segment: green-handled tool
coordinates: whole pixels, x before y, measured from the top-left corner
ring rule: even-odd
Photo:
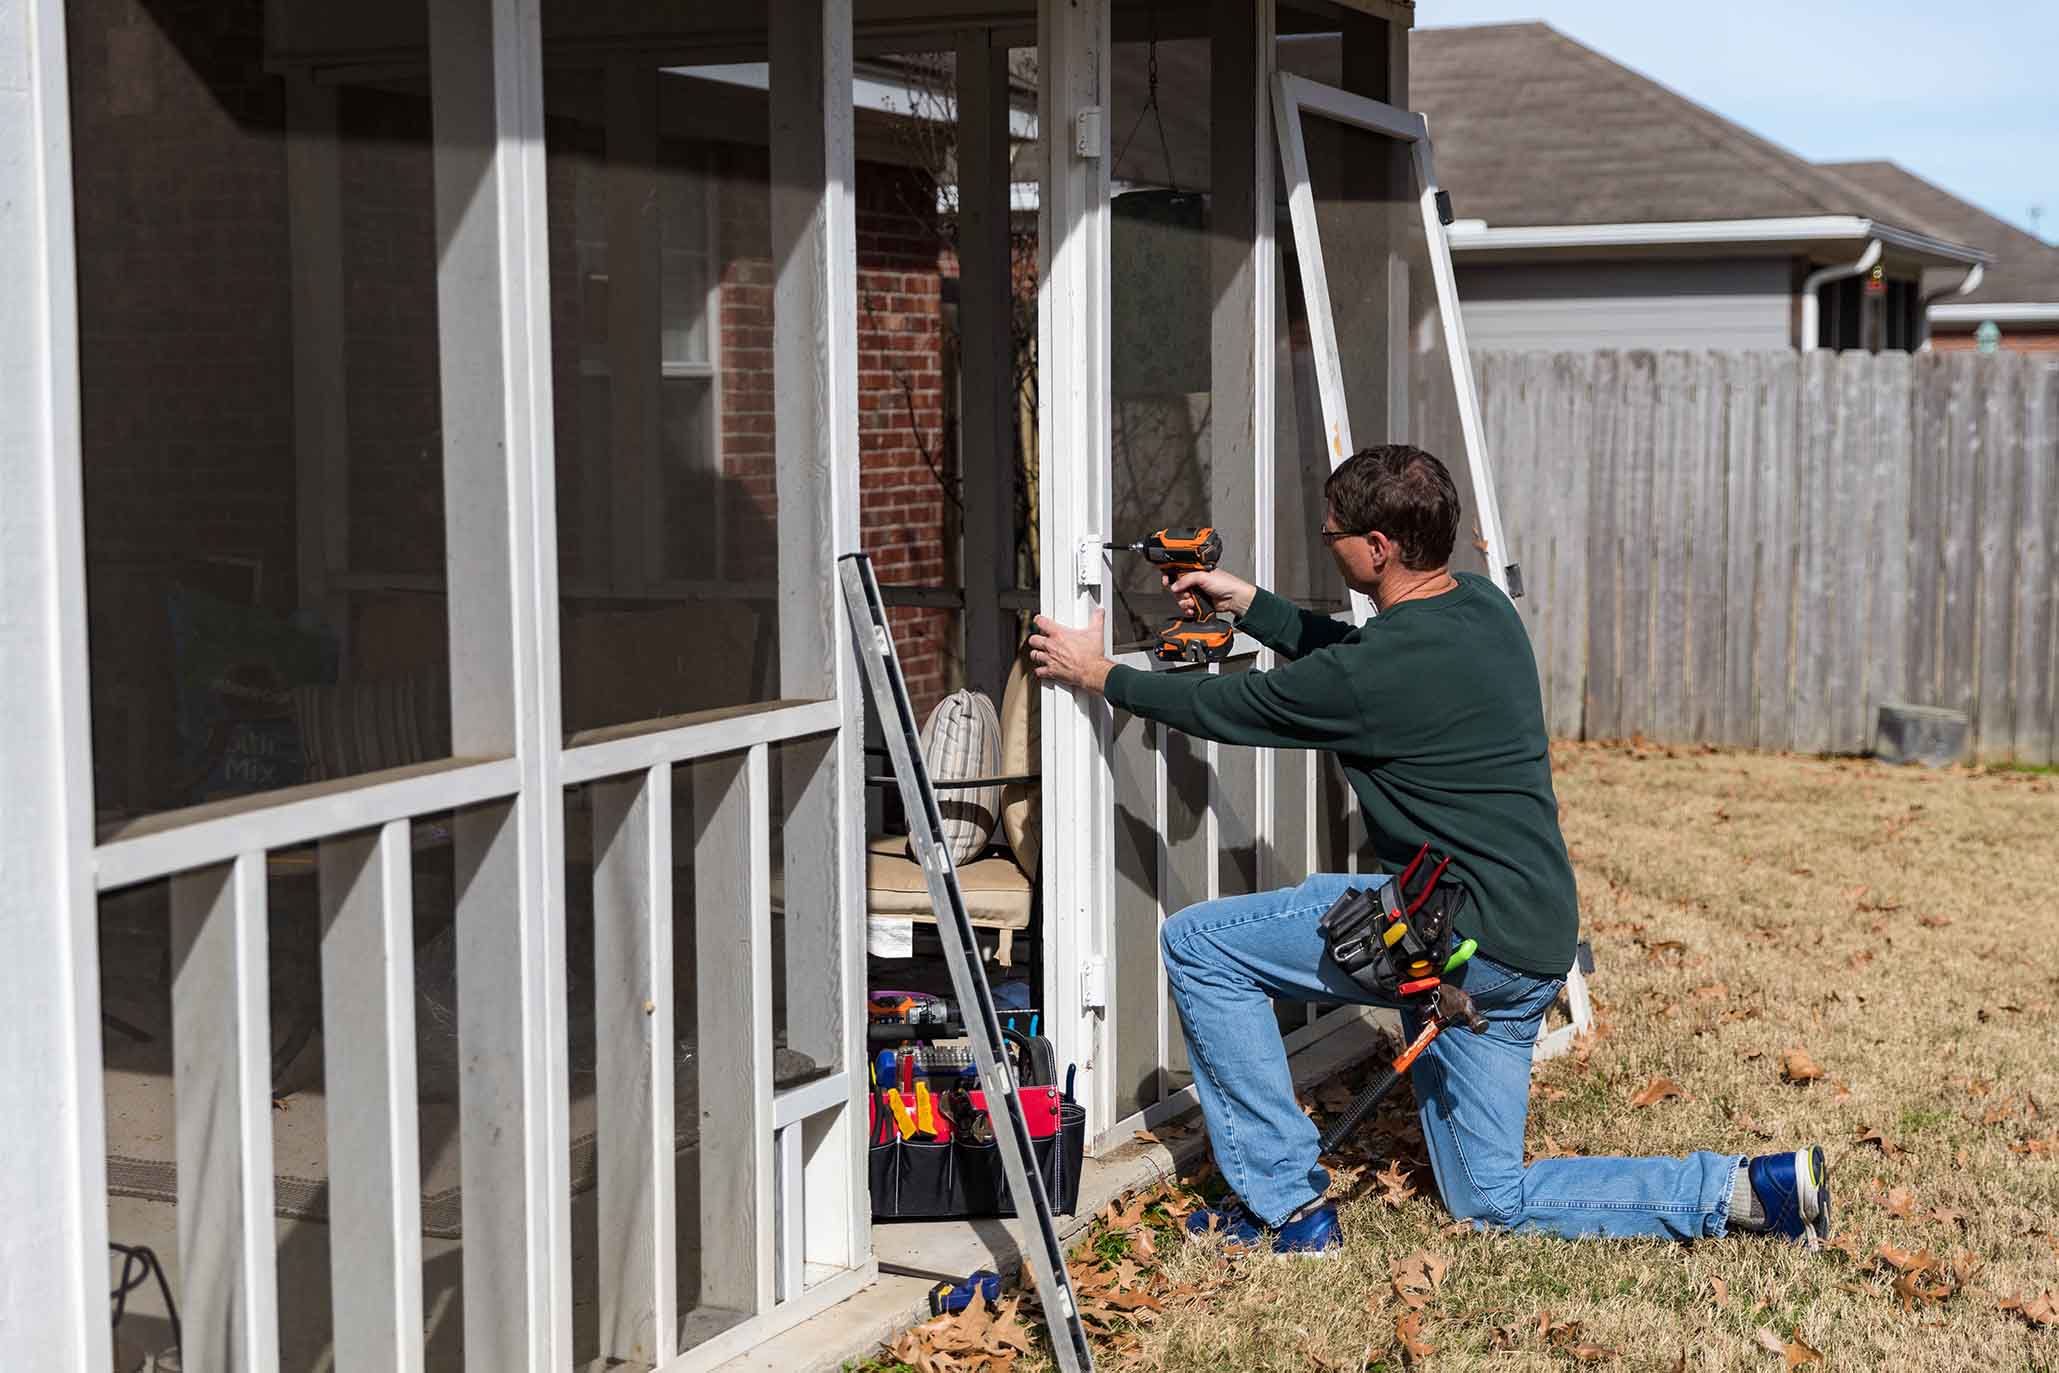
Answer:
[[[1448,976],[1461,965],[1470,959],[1477,950],[1477,941],[1466,937],[1452,953],[1442,969],[1442,976]]]

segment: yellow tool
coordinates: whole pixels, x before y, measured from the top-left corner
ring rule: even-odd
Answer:
[[[1391,947],[1407,934],[1409,928],[1405,923],[1397,921],[1391,924],[1382,936],[1385,946]]]
[[[933,1138],[937,1135],[936,1120],[934,1102],[926,1081],[918,1081],[915,1090],[916,1094],[915,1119],[918,1132]]]
[[[889,1089],[886,1094],[887,1104],[901,1138],[912,1139],[916,1132],[916,1123],[898,1089]]]

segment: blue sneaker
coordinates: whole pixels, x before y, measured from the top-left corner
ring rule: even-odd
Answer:
[[[1791,1152],[1758,1156],[1748,1164],[1749,1180],[1766,1218],[1765,1232],[1804,1242],[1814,1249],[1830,1236],[1831,1197],[1824,1154],[1819,1145]]]
[[[1190,1237],[1202,1238],[1219,1233],[1231,1251],[1269,1250],[1276,1255],[1319,1259],[1332,1257],[1341,1251],[1343,1242],[1335,1205],[1328,1202],[1272,1231],[1233,1197],[1223,1207],[1198,1210],[1188,1216],[1184,1225]]]

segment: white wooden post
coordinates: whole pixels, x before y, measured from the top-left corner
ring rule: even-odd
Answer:
[[[1012,297],[1010,210],[1008,50],[985,29],[969,29],[960,36],[955,63],[957,129],[959,305],[961,423],[960,464],[963,507],[962,575],[965,594],[964,626],[968,683],[999,698],[1013,658],[1015,620],[1001,610],[1000,593],[1014,588],[1013,507],[1016,406],[1011,333]]]
[[[1272,155],[1267,118],[1271,25],[1270,6],[1250,0],[1214,0],[1210,16],[1210,228],[1208,254],[1212,299],[1210,441],[1210,518],[1224,538],[1228,564],[1268,586],[1273,538],[1271,483],[1273,361],[1270,241]],[[1210,744],[1211,820],[1218,852],[1248,848],[1254,852],[1255,886],[1264,888],[1270,836],[1271,751]]]
[[[742,754],[726,754],[697,763],[692,771],[697,825],[694,900],[699,1111],[701,1300],[704,1306],[751,1315],[773,1306],[773,1076],[766,745],[755,745]]]
[[[848,1101],[800,1176],[804,1195],[786,1199],[805,1210],[805,1259],[843,1269],[862,1264],[870,1249],[864,1118],[864,815],[861,695],[834,572],[834,558],[859,547],[855,170],[851,0],[777,0],[770,10],[771,234],[775,265],[774,331],[776,488],[779,517],[780,695],[842,702],[843,726],[832,744],[802,743],[782,750],[785,835],[783,847],[786,1008],[789,1047],[848,1074]]]
[[[331,1260],[336,1366],[347,1373],[374,1370],[419,1373],[424,1359],[423,1286],[412,929],[411,821],[393,820],[376,830],[321,842],[318,860],[323,923],[322,960],[323,1035],[329,1153]]]
[[[1042,556],[1040,610],[1065,624],[1080,625],[1107,603],[1107,558],[1097,546],[1110,530],[1110,111],[1110,0],[1039,0],[1039,128],[1047,148],[1039,213],[1039,431]],[[1113,785],[1108,753],[1112,734],[1110,709],[1099,699],[1046,686],[1042,698],[1043,859],[1046,942],[1043,1006],[1059,1063],[1079,1063],[1089,1139],[1113,1119],[1116,1074],[1104,1051],[1103,1014],[1085,1006],[1082,971],[1107,956],[1107,922],[1113,903]]]
[[[610,1358],[662,1367],[677,1352],[678,1322],[677,1293],[673,946],[672,767],[662,763],[645,771],[591,786],[594,878],[600,1353]]]
[[[0,0],[0,404],[0,644],[0,720],[0,875],[0,997],[9,1028],[0,1038],[0,1120],[6,1120],[9,1146],[0,1178],[0,1367],[100,1368],[110,1367],[105,1150],[95,895],[91,866],[93,806],[87,680],[71,161],[64,6],[61,0]]]
[[[172,1000],[183,1363],[199,1369],[270,1373],[278,1366],[268,994],[266,977],[267,913],[264,854],[252,851],[226,863],[171,878]]]
[[[439,254],[438,289],[454,753],[516,756],[523,788],[517,800],[460,811],[454,830],[457,877],[457,943],[465,1341],[468,1363],[501,1369],[559,1370],[571,1362],[568,1123],[557,590],[541,48],[537,10],[525,0],[440,0],[429,9]]]

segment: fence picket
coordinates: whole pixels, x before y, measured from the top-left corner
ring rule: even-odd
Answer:
[[[1652,563],[1652,714],[1649,727],[1653,737],[1676,742],[1688,738],[1686,647],[1689,632],[1687,617],[1687,566],[1693,554],[1690,491],[1696,448],[1696,396],[1701,380],[1690,370],[1690,354],[1669,350],[1659,355],[1650,464],[1653,488]]]
[[[1940,665],[1942,690],[1939,704],[1971,715],[1975,704],[1978,637],[1978,519],[1982,437],[1975,369],[1982,359],[1963,357],[1950,358],[1946,371],[1950,380],[1944,440],[1943,523],[1943,584]]]
[[[1549,726],[1556,735],[1577,735],[1582,728],[1587,650],[1587,521],[1595,444],[1595,411],[1591,356],[1549,358],[1541,376],[1563,397],[1559,480],[1549,483],[1553,493],[1553,522],[1550,531],[1552,603],[1545,609],[1550,621],[1553,688]]]
[[[1865,620],[1867,607],[1866,582],[1871,574],[1870,547],[1877,514],[1869,480],[1871,456],[1877,446],[1865,384],[1877,369],[1873,355],[1851,352],[1839,354],[1827,396],[1834,407],[1826,479],[1830,496],[1821,530],[1828,560],[1825,572],[1830,594],[1825,625],[1828,646],[1823,697],[1827,723],[1823,748],[1840,753],[1856,752],[1865,746],[1869,734],[1862,722],[1867,674]]]
[[[1726,539],[1723,545],[1725,644],[1722,726],[1716,740],[1727,745],[1749,747],[1756,742],[1757,601],[1762,574],[1760,569],[1762,534],[1756,482],[1761,411],[1764,407],[1770,369],[1768,356],[1760,353],[1736,353],[1727,357],[1723,398],[1725,435],[1723,456],[1726,478]]]
[[[1726,389],[1734,359],[1718,354],[1704,364],[1695,410],[1696,441],[1690,507],[1693,532],[1688,571],[1688,685],[1690,693],[1689,740],[1717,740],[1726,736],[1727,574],[1726,563],[1728,544]]]
[[[2059,599],[2051,592],[2055,575],[2053,544],[2059,537],[2059,367],[2044,367],[2026,376],[2023,436],[2022,493],[2018,505],[2016,605],[2017,689],[2013,750],[2017,762],[2047,765],[2059,758],[2055,743],[2055,701],[2059,701],[2059,681],[2055,681],[2055,617],[2059,617]]]
[[[1622,422],[1617,387],[1619,359],[1612,352],[1594,355],[1586,373],[1595,412],[1586,513],[1586,678],[1583,693],[1583,730],[1588,738],[1610,738],[1620,733],[1618,619],[1618,457]]]
[[[1976,663],[1972,752],[1980,760],[2007,760],[2013,749],[2016,550],[2015,530],[2021,464],[2012,460],[2022,449],[2023,384],[2029,360],[2021,355],[2000,354],[1990,359],[1977,415],[1981,436],[1981,455],[1975,599],[1980,612],[1975,639]]]
[[[1875,509],[1874,533],[1865,552],[1860,583],[1868,600],[1865,622],[1867,667],[1858,748],[1872,748],[1879,704],[1906,699],[1912,592],[1910,564],[1911,481],[1914,470],[1912,408],[1913,360],[1909,355],[1889,353],[1877,357],[1866,399],[1872,419],[1874,437],[1868,490]]]

